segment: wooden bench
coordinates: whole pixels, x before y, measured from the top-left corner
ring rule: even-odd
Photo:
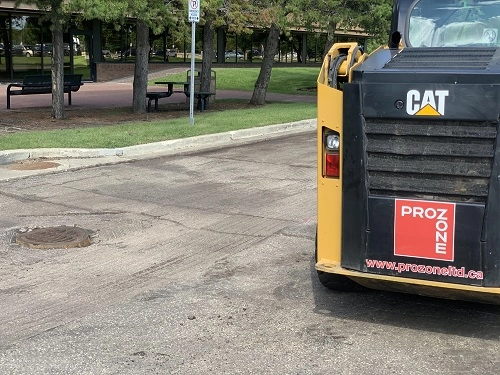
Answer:
[[[158,112],[158,100],[162,98],[170,97],[172,95],[172,91],[168,91],[166,92],[148,92],[147,91],[146,96],[148,100],[148,104],[147,111],[151,113],[151,103],[154,99],[155,105],[155,111]]]
[[[11,103],[11,95],[22,95],[45,94],[52,93],[52,79],[50,75],[26,75],[24,78],[22,83],[13,83],[8,85],[7,90],[7,109],[10,109]],[[68,104],[71,105],[71,93],[78,91],[83,84],[81,74],[72,74],[68,75],[64,75],[64,93],[68,93]],[[19,88],[14,90],[11,88]]]

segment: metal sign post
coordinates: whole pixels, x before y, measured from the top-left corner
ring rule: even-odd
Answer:
[[[200,0],[188,0],[188,21],[192,22],[191,35],[191,64],[190,87],[190,124],[194,126],[194,86],[195,64],[195,35],[196,23],[199,22],[200,14]]]

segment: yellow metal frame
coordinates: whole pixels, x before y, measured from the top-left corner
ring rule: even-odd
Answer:
[[[318,224],[317,231],[317,253],[318,265],[323,262],[340,264],[341,256],[342,210],[342,175],[338,178],[323,178],[323,163],[325,151],[323,145],[323,135],[325,130],[332,130],[339,133],[341,142],[340,147],[340,171],[343,167],[342,153],[343,145],[343,92],[328,86],[328,80],[329,62],[341,53],[347,53],[347,58],[341,66],[339,74],[351,77],[351,67],[347,67],[351,62],[360,63],[366,58],[358,48],[356,43],[337,43],[332,46],[324,60],[317,82],[318,96],[318,105],[317,148],[318,152],[317,185],[317,192],[318,196],[317,207]],[[356,54],[355,59],[351,58]],[[330,269],[325,272],[332,272]]]
[[[318,105],[317,148],[318,152],[317,185],[318,199],[317,203],[318,227],[317,259],[321,261],[322,259],[340,263],[341,249],[341,244],[340,239],[342,220],[341,216],[342,208],[342,177],[336,178],[323,178],[323,171],[324,150],[323,145],[323,132],[325,128],[331,130],[338,132],[342,141],[342,101],[343,96],[342,92],[322,84],[318,84]],[[340,159],[340,170],[342,170],[342,156]],[[342,142],[339,149],[342,155]]]
[[[325,130],[332,130],[340,134],[340,171],[343,167],[342,153],[343,147],[343,92],[328,86],[328,75],[329,61],[339,54],[341,50],[354,51],[355,43],[341,43],[333,46],[325,59],[318,78],[318,97],[317,158],[318,162],[317,173],[317,256],[316,270],[320,271],[347,276],[356,282],[369,288],[409,293],[449,299],[455,299],[500,304],[500,288],[491,288],[408,278],[397,276],[388,276],[349,270],[341,267],[341,256],[342,248],[341,244],[342,224],[342,172],[339,178],[323,178],[323,162],[325,152],[323,142],[323,135]],[[355,64],[341,73],[349,75],[350,82],[352,69],[366,59],[366,55],[357,56]],[[347,61],[351,61],[349,55]]]

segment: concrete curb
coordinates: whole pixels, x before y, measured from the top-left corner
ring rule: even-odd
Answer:
[[[25,149],[0,151],[0,165],[10,164],[18,161],[42,158],[53,159],[104,158],[109,164],[109,157],[120,157],[125,159],[142,158],[148,158],[164,154],[186,150],[192,148],[210,148],[248,141],[252,141],[285,134],[290,133],[310,131],[316,129],[317,122],[316,119],[312,119],[294,122],[239,130],[180,139],[171,140],[121,148],[105,149],[50,148],[40,149]]]

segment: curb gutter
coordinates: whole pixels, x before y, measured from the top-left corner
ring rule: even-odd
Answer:
[[[56,171],[81,168],[105,164],[110,164],[171,154],[192,149],[205,149],[249,142],[290,134],[316,130],[317,119],[311,119],[288,123],[231,131],[223,133],[211,134],[139,145],[119,148],[105,149],[52,148],[26,149],[0,151],[0,180]],[[8,171],[4,169],[6,165],[22,161],[41,159],[57,160],[60,166],[49,170],[27,171]]]

